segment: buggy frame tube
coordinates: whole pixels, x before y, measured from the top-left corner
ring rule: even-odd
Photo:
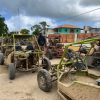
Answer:
[[[59,79],[59,76],[60,76],[60,70],[62,67],[61,65],[62,65],[63,59],[68,49],[68,47],[76,44],[87,44],[88,43],[94,42],[99,40],[100,41],[100,38],[92,38],[92,39],[86,39],[86,40],[83,40],[78,42],[74,42],[74,43],[72,43],[65,46],[63,55],[62,55],[62,57],[58,65],[57,65],[57,77]],[[86,57],[85,58],[84,61],[86,61]],[[73,61],[71,63],[73,63]],[[87,56],[87,55],[86,55]],[[66,64],[67,64],[67,63]]]

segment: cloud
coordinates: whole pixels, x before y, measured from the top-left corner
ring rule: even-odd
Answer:
[[[97,8],[97,6],[95,6],[100,4],[100,0],[91,0],[93,1],[89,0],[0,0],[0,11],[6,11],[6,12],[8,11],[11,15],[15,16],[19,14],[17,13],[23,14],[27,16],[38,16],[45,17],[54,18],[56,20],[60,19],[61,20],[66,20],[71,17],[87,11],[90,10],[92,10],[92,8]],[[78,18],[79,21],[84,20],[94,20],[95,16],[94,13],[91,17],[90,15],[92,14],[85,14],[87,15],[83,15],[79,17]],[[89,5],[89,4],[94,6],[91,7],[88,7],[87,5]],[[85,5],[87,6],[85,7],[83,7],[83,5]],[[73,17],[74,22],[76,19],[74,21],[74,19]]]
[[[15,30],[19,28],[17,27],[31,27],[29,26],[33,25],[39,21],[46,20],[51,24],[55,26],[55,22],[59,23],[76,22],[81,22],[79,23],[88,22],[92,22],[97,23],[97,22],[99,19],[100,14],[100,10],[99,10],[89,13],[76,17],[72,17],[74,16],[97,8],[100,7],[100,0],[0,0],[0,12],[3,12],[3,15],[7,16],[8,13],[8,16],[12,16],[6,19],[8,20],[6,21],[11,30]],[[18,17],[18,15],[19,14],[22,16]],[[20,25],[19,23],[20,21]],[[12,25],[12,29],[11,27]]]
[[[96,23],[95,22],[94,27],[99,28],[100,28],[100,21]]]
[[[80,0],[80,4],[84,6],[100,6],[100,0]]]
[[[9,28],[10,31],[18,31],[23,28],[25,28],[30,29],[31,27],[32,26],[36,24],[37,24],[42,21],[46,21],[49,26],[50,24],[50,27],[54,27],[57,26],[57,25],[54,20],[48,18],[40,17],[33,17],[22,15],[18,16],[12,16],[10,19],[6,20],[6,23]]]
[[[0,2],[0,9],[9,9],[11,13],[16,15],[17,13],[18,15],[18,8],[20,12],[20,13],[24,13],[23,12],[30,16],[37,16],[50,17],[54,18],[66,16],[64,15],[68,14],[68,15],[72,14],[70,15],[74,14],[69,11],[73,10],[73,6],[78,3],[75,1],[77,0],[70,1],[72,0],[26,0],[28,1],[24,0],[0,0],[1,4]],[[74,7],[74,11],[75,13],[75,9]]]

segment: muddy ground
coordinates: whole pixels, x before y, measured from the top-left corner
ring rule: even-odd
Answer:
[[[36,72],[34,73],[29,72],[25,73],[23,72],[22,74],[21,72],[16,74],[16,79],[12,81],[8,79],[8,71],[7,66],[1,66],[0,64],[0,100],[62,100],[57,93],[57,89],[56,84],[57,83],[53,84],[53,89],[51,90],[52,91],[47,93],[40,90],[37,84],[37,74]]]

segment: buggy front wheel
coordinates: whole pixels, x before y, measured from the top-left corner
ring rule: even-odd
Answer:
[[[51,90],[52,86],[52,79],[50,74],[47,70],[43,69],[42,69],[38,72],[37,77],[37,79],[39,88],[45,92],[49,92]]]
[[[9,79],[11,80],[15,79],[15,75],[16,69],[14,65],[14,63],[10,63],[12,64],[9,64],[8,68],[9,72]]]

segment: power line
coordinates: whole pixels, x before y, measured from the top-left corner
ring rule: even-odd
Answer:
[[[67,18],[63,18],[65,19],[69,19],[70,20],[76,18],[74,17],[79,17],[79,16],[87,14],[95,11],[100,9],[100,8],[96,8],[96,9],[91,10],[77,15]]]

